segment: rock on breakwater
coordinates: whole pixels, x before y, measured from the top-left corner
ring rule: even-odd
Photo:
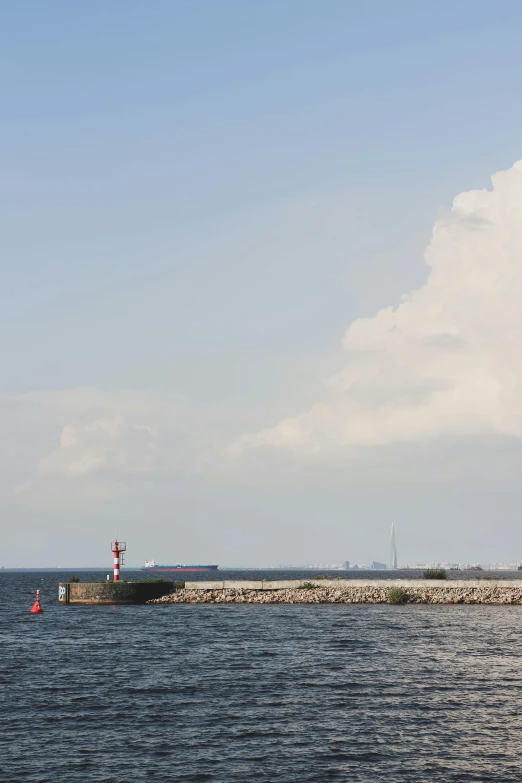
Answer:
[[[327,604],[331,603],[352,604],[377,604],[388,603],[388,593],[391,585],[389,584],[366,585],[297,587],[270,589],[231,588],[203,589],[185,588],[148,602],[154,604],[243,604],[247,603],[262,604]],[[427,585],[423,583],[413,586],[407,579],[407,586],[403,587],[407,596],[406,602],[420,604],[457,604],[522,605],[522,585],[508,586],[491,581],[486,584],[468,584],[464,586],[454,586],[447,584]],[[402,586],[398,580],[393,582],[393,587]]]

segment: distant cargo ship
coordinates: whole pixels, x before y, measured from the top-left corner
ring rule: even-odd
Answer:
[[[141,569],[142,571],[157,572],[195,572],[218,571],[218,565],[186,565],[182,564],[168,565],[157,565],[154,560],[146,560],[144,565]]]

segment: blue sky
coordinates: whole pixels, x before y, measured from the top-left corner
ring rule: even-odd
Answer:
[[[522,58],[519,35],[522,7],[516,2],[346,2],[299,0],[252,2],[51,2],[4,3],[0,11],[0,86],[2,95],[0,213],[0,330],[4,476],[0,496],[2,517],[15,523],[6,540],[5,565],[22,564],[28,534],[38,542],[31,564],[65,559],[64,532],[76,541],[83,523],[93,526],[81,554],[87,564],[101,561],[115,520],[125,518],[136,561],[153,556],[161,539],[173,560],[210,558],[229,563],[336,561],[385,559],[390,516],[396,520],[398,538],[411,542],[402,559],[507,557],[522,541],[516,530],[517,495],[512,483],[519,436],[515,425],[498,425],[502,457],[488,499],[505,507],[506,542],[498,542],[488,524],[487,501],[476,501],[478,484],[491,473],[489,440],[479,466],[462,455],[441,480],[432,447],[421,452],[428,469],[418,476],[395,441],[383,445],[404,468],[376,497],[389,456],[356,457],[345,442],[327,471],[308,455],[281,455],[274,443],[257,454],[253,470],[248,455],[233,463],[222,454],[246,433],[260,433],[322,401],[324,381],[343,366],[342,336],[354,320],[400,304],[402,295],[425,284],[428,272],[422,258],[436,219],[447,214],[456,193],[490,186],[490,176],[522,158]],[[464,432],[444,432],[446,438],[478,437],[492,435],[483,422]],[[62,450],[76,456],[68,462],[58,450],[66,427],[75,432]],[[470,552],[470,518],[481,532]],[[456,452],[447,440],[438,453]],[[147,431],[151,442],[135,441]]]

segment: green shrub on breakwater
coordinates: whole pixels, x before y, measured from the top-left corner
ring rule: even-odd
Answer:
[[[305,582],[300,585],[298,589],[309,590],[316,589],[317,587],[318,586],[311,582]]]
[[[80,577],[76,576],[78,575],[73,575],[69,578],[68,582],[71,583],[80,583]]]
[[[175,583],[171,580],[166,578],[157,577],[146,577],[138,581],[144,583],[148,583],[163,584],[171,589],[171,590],[178,589],[177,585],[182,584],[184,588],[184,582],[180,583]]]
[[[441,580],[447,579],[447,572],[443,569],[426,569],[423,575],[424,579],[428,579]]]
[[[408,601],[408,597],[407,593],[403,588],[399,587],[391,587],[388,591],[388,602],[391,604],[403,604]]]

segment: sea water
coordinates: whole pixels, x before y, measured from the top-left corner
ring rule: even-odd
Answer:
[[[57,585],[64,573],[0,572],[0,782],[5,783],[134,783],[167,781],[233,783],[324,783],[330,781],[373,783],[522,781],[521,737],[522,733],[522,606],[257,605],[62,606],[57,603]],[[29,615],[36,588],[41,588],[44,615]]]

